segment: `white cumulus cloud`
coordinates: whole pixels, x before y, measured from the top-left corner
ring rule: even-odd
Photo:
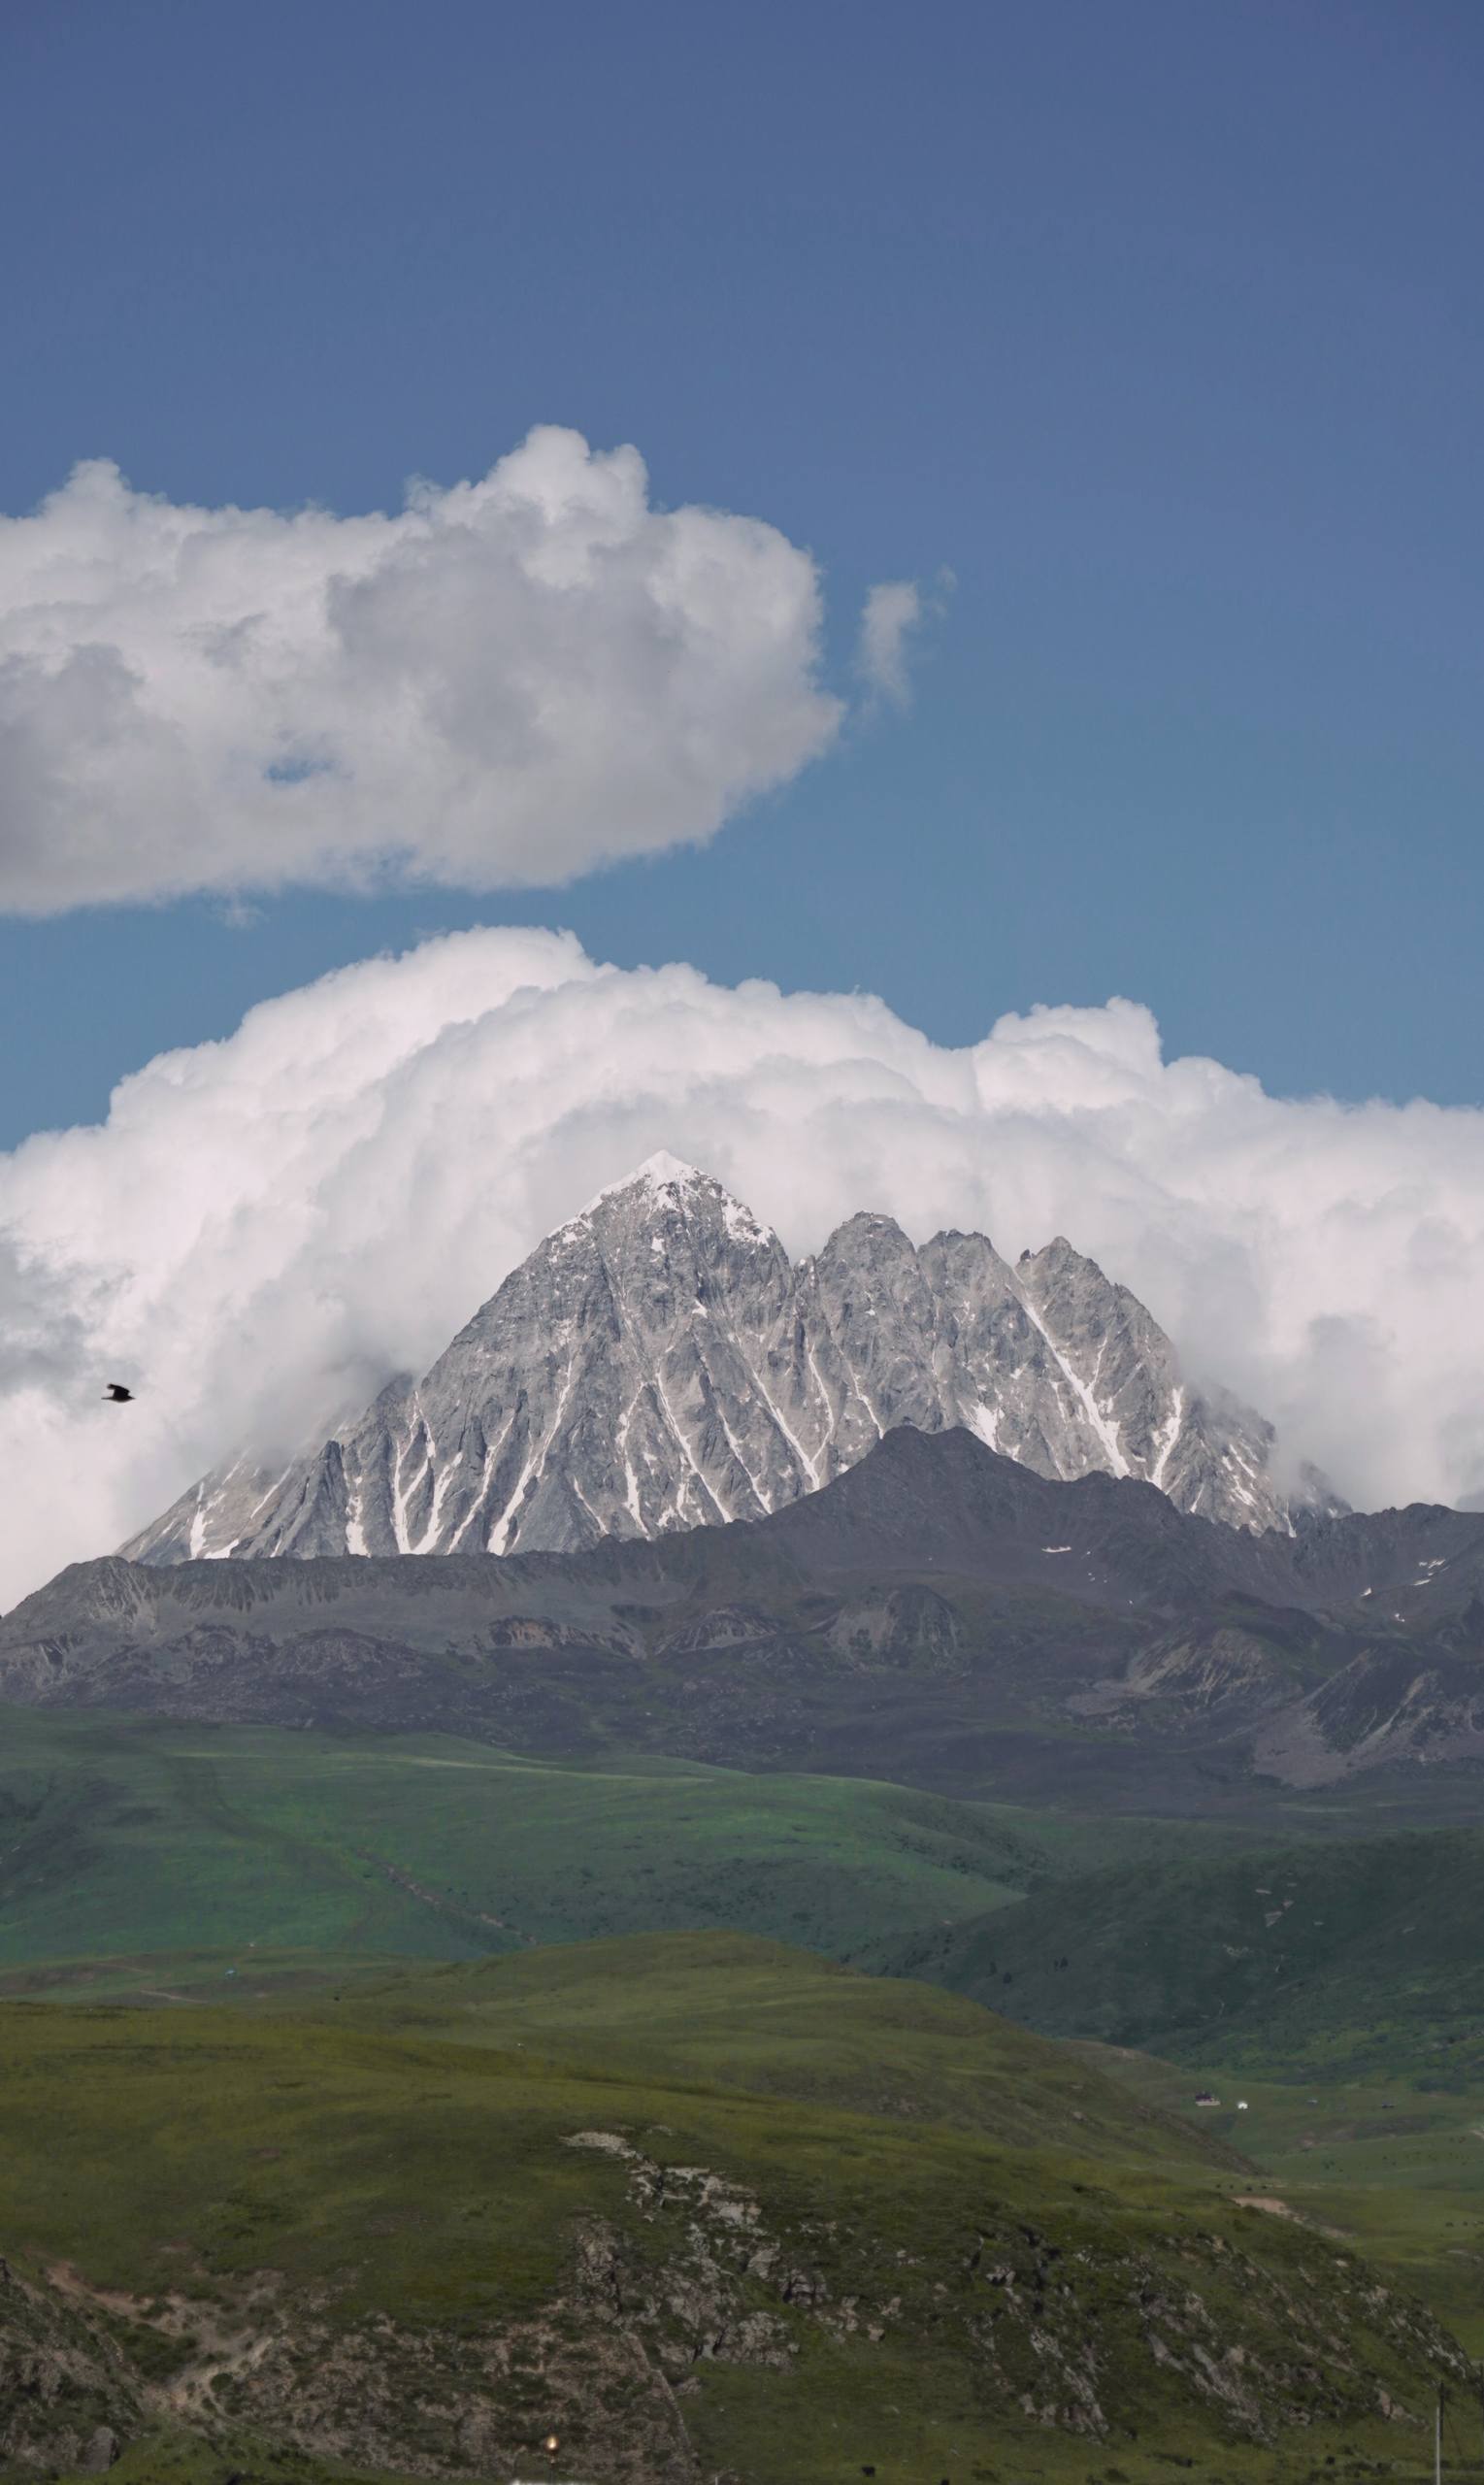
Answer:
[[[635,448],[596,454],[575,431],[542,427],[477,482],[414,487],[398,514],[191,508],[132,490],[110,462],[84,464],[30,516],[0,519],[0,908],[41,913],[79,904],[402,878],[478,888],[557,884],[603,863],[709,838],[741,803],[788,779],[834,740],[843,711],[818,679],[821,587],[812,558],[765,522],[702,507],[655,508]]]
[[[1205,1058],[1164,1060],[1153,1017],[1131,1001],[1001,1017],[974,1046],[942,1049],[872,997],[781,993],[762,981],[722,988],[684,964],[629,972],[597,964],[564,934],[484,928],[357,966],[254,1009],[230,1040],[163,1055],[117,1087],[106,1125],[35,1137],[0,1162],[0,1604],[8,1604],[68,1560],[106,1551],[243,1441],[284,1455],[400,1369],[422,1369],[541,1235],[660,1146],[714,1171],[801,1251],[859,1207],[894,1212],[916,1240],[944,1225],[982,1228],[1011,1256],[1062,1231],[1149,1303],[1199,1377],[1222,1377],[1276,1420],[1288,1459],[1315,1458],[1357,1504],[1471,1495],[1484,1483],[1484,1112],[1281,1098]],[[118,1411],[98,1402],[114,1377],[137,1387],[139,1404]]]
[[[920,588],[912,581],[883,581],[869,588],[862,615],[856,669],[872,691],[898,706],[906,705],[908,695],[908,640],[924,619],[924,606]]]

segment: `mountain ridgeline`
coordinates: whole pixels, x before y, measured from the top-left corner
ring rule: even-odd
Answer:
[[[147,1710],[181,1717],[471,1734],[513,1748],[566,1756],[641,1749],[735,1766],[842,1771],[942,1790],[1198,1811],[1247,1798],[1257,1781],[1317,1787],[1394,1764],[1484,1757],[1484,1515],[1430,1507],[1317,1519],[1297,1534],[1256,1533],[1186,1515],[1150,1484],[1100,1474],[1059,1483],[991,1450],[964,1428],[929,1434],[902,1425],[831,1484],[757,1521],[599,1542],[573,1553],[139,1564],[115,1557],[68,1569],[0,1624],[0,1697],[28,1704]]]
[[[1178,1508],[1258,1531],[1291,1526],[1291,1511],[1338,1508],[1315,1477],[1292,1504],[1271,1476],[1272,1428],[1234,1400],[1188,1385],[1170,1341],[1140,1302],[1060,1238],[1010,1267],[981,1234],[941,1233],[918,1249],[889,1217],[856,1214],[812,1257],[792,1265],[777,1237],[710,1176],[660,1155],[547,1238],[506,1280],[420,1380],[394,1380],[359,1417],[278,1474],[245,1454],[204,1478],[121,1550],[151,1565],[221,1557],[569,1552],[610,1537],[642,1538],[767,1515],[830,1484],[900,1424],[930,1432],[960,1426],[1042,1477],[1132,1476],[1157,1485]]]

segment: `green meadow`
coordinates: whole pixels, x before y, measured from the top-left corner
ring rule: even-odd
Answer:
[[[1088,2036],[1182,2059],[1218,2058],[1248,2073],[1340,2080],[1406,2074],[1445,2087],[1484,2088],[1484,1829],[1448,1827],[1360,1838],[1331,1834],[1299,1842],[1189,1843],[1182,1852],[1105,1864],[1042,1881],[1012,1914],[939,1929],[902,1961],[1050,2033]]]
[[[571,2357],[599,2316],[572,2284],[572,2234],[600,2224],[618,2261],[631,2316],[686,2381],[685,2429],[706,2472],[785,2485],[874,2474],[885,2485],[920,2480],[1255,2479],[1380,2472],[1415,2476],[1432,2372],[1430,2336],[1406,2303],[1380,2315],[1366,2267],[1317,2232],[1241,2203],[1251,2186],[1221,2139],[1131,2094],[1102,2069],[948,1995],[865,1976],[738,1936],[670,1936],[369,1977],[349,1993],[128,2007],[0,2005],[0,2176],[9,2249],[33,2270],[85,2274],[88,2302],[151,2382],[151,2431],[114,2471],[123,2480],[369,2474],[355,2456],[369,2364],[398,2404],[389,2475],[446,2465],[477,2379],[474,2338],[490,2326],[513,2330],[530,2351],[502,2380],[507,2474],[581,2477],[584,2448],[610,2473],[611,2437],[646,2438],[663,2476],[665,2412],[629,2379],[578,2389]],[[1236,2348],[1266,2440],[1224,2423],[1177,2359],[1207,2336]],[[1357,2367],[1337,2387],[1296,2362],[1289,2328],[1324,2294]],[[1028,2420],[1024,2403],[1081,2387],[1094,2332],[1100,2437]],[[762,2326],[773,2361],[690,2349],[746,2320]],[[309,2404],[345,2456],[291,2455],[295,2410]],[[1412,2404],[1412,2425],[1378,2420],[1375,2387]],[[1169,2334],[1174,2362],[1150,2354],[1149,2320]],[[549,2427],[572,2464],[539,2449]]]
[[[1484,2078],[1439,2090],[1426,2072],[1365,2080],[1308,2075],[1255,2079],[1245,2067],[1217,2059],[1180,2065],[1093,2042],[1070,2048],[1145,2103],[1190,2119],[1217,2144],[1230,2146],[1257,2165],[1291,2210],[1346,2240],[1416,2290],[1477,2358],[1484,2360]],[[1215,2107],[1197,2107],[1194,2099],[1203,2090],[1220,2101]]]
[[[14,1709],[0,1713],[0,2247],[49,2326],[72,2303],[130,2378],[118,2485],[312,2485],[437,2474],[604,2485],[832,2485],[873,2470],[882,2485],[1147,2485],[1183,2474],[1231,2484],[1429,2473],[1423,2425],[1449,2351],[1456,2410],[1484,2339],[1484,2025],[1474,2017],[1477,1832],[1456,1827],[1362,1839],[1337,1806],[1290,1807],[1307,1836],[962,1802],[862,1779],[741,1773],[664,1759],[548,1764],[448,1737],[358,1737]],[[1201,2350],[1246,2378],[1230,2403],[1197,2380]],[[1296,2356],[1294,2324],[1329,2324]]]
[[[167,1724],[144,1717],[0,1709],[0,1968],[68,1958],[247,1948],[458,1958],[600,1936],[713,1925],[769,1935],[838,1958],[883,1964],[909,1940],[1017,1902],[1041,1878],[1104,1858],[1181,1851],[1193,1835],[1176,1824],[1079,1824],[1005,1806],[966,1804],[892,1785],[829,1776],[757,1775],[661,1758],[585,1766],[536,1761],[450,1738],[336,1737],[304,1731]]]

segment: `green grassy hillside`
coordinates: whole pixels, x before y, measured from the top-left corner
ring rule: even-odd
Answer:
[[[874,1965],[925,1928],[941,1928],[1016,1900],[1038,1877],[1115,1854],[1169,1854],[1207,1840],[1174,1824],[1082,1825],[838,1777],[756,1776],[663,1758],[589,1767],[536,1762],[446,1738],[334,1737],[293,1730],[176,1725],[141,1717],[0,1709],[0,1969],[43,1960],[243,1948],[385,1953],[451,1959],[608,1934],[725,1925]]]
[[[1189,2060],[1213,2058],[1256,2072],[1358,2076],[1405,2069],[1437,2084],[1484,2085],[1484,1830],[1448,1830],[1236,1851],[1198,1850],[1043,1884],[1010,1914],[937,1931],[904,1949],[901,1962],[1047,2032],[1086,2036]]]
[[[365,1981],[341,1996],[340,2022],[403,2038],[433,2031],[444,2040],[524,2050],[597,2073],[740,2088],[808,2103],[976,2131],[1004,2145],[1226,2167],[1232,2152],[1178,2116],[1145,2112],[1101,2071],[1092,2077],[1076,2055],[998,2018],[990,2026],[979,2005],[924,1986],[855,1973],[771,1943],[729,1935],[668,1935],[542,1950],[492,1962]]]
[[[1321,2227],[1337,2232],[1418,2291],[1477,2357],[1484,2355],[1484,2075],[1441,2085],[1429,2074],[1365,2078],[1326,2076],[1273,2081],[1214,2058],[1190,2067],[1090,2043],[1070,2049],[1144,2102],[1187,2117],[1216,2141],[1237,2146],[1261,2167],[1267,2179],[1287,2203]],[[1220,2100],[1218,2106],[1197,2109],[1192,2099],[1202,2089]],[[1475,2426],[1475,2447],[1484,2447],[1484,2434]]]
[[[543,1763],[444,1737],[362,1737],[0,1709],[0,2474],[49,2406],[43,2464],[64,2468],[101,2424],[125,2445],[117,2485],[308,2485],[416,2473],[626,2485],[819,2485],[874,2468],[882,2485],[1169,2478],[1306,2479],[1383,2460],[1419,2474],[1415,2429],[1379,2417],[1380,2392],[1418,2415],[1448,2348],[1406,2303],[1369,2295],[1362,2253],[1479,2351],[1484,2341],[1484,1974],[1477,1958],[1484,1832],[1362,1836],[1337,1803],[1291,1806],[1312,1837],[1275,1846],[1242,1830],[966,1803],[843,1777],[754,1776],[683,1761]],[[955,1992],[848,1972],[830,1962],[911,1964]],[[1171,2059],[1049,2044],[1034,2028],[1148,2048]],[[1190,2092],[1206,2079],[1227,2102],[1198,2117]]]
[[[960,2002],[865,1979],[759,1944],[714,1938],[641,1942],[411,1973],[292,2008],[0,2006],[0,2236],[36,2326],[50,2317],[81,2427],[105,2408],[128,2480],[285,2475],[358,2471],[586,2479],[589,2485],[828,2485],[873,2473],[885,2485],[999,2480],[1302,2479],[1385,2457],[1398,2476],[1421,2473],[1422,2423],[1437,2376],[1466,2374],[1446,2336],[1330,2237],[1234,2199],[1245,2177],[1085,2064]],[[0,2427],[35,2420],[30,2414],[0,2395]]]

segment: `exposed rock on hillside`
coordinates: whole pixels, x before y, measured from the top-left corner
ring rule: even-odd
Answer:
[[[65,2293],[0,2273],[0,2452],[20,2470],[105,2469],[122,2450],[150,2433],[193,2435],[433,2479],[520,2473],[548,2434],[590,2485],[701,2485],[711,2477],[687,2420],[700,2370],[824,2374],[841,2347],[907,2371],[928,2350],[968,2411],[1106,2443],[1197,2423],[1218,2438],[1270,2444],[1291,2428],[1380,2418],[1415,2424],[1434,2381],[1466,2382],[1468,2359],[1429,2314],[1380,2285],[1366,2265],[1301,2228],[1250,2215],[1251,2238],[1237,2245],[1190,2218],[1124,2223],[1092,2194],[1083,2208],[1059,2202],[1037,2223],[967,2201],[958,2228],[900,2245],[849,2217],[782,2211],[720,2170],[655,2158],[623,2134],[595,2128],[569,2135],[569,2148],[621,2166],[628,2195],[623,2216],[578,2216],[562,2292],[519,2320],[412,2328],[379,2313],[348,2323],[261,2276],[147,2301],[94,2288],[69,2270]]]

